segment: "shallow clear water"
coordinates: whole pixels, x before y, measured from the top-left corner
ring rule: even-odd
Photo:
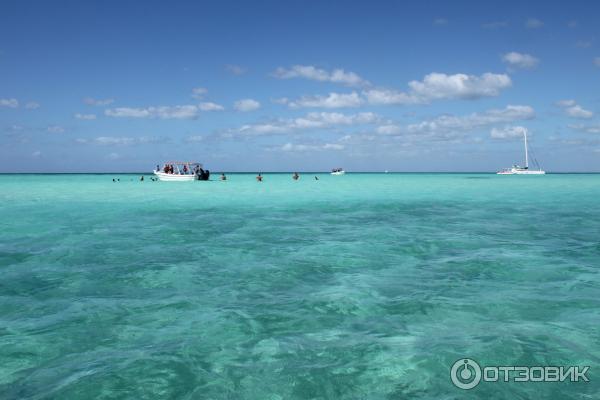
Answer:
[[[287,175],[266,174],[262,185],[249,174],[231,174],[228,181],[178,183],[138,182],[139,175],[119,175],[121,182],[112,183],[113,175],[0,175],[0,398],[5,399],[152,399],[156,398],[287,399],[594,398],[600,390],[600,175],[501,176],[480,174],[351,174],[340,176],[305,174],[296,183]],[[483,383],[469,392],[453,387],[448,373],[455,360],[469,356],[484,365],[590,365],[589,383]]]

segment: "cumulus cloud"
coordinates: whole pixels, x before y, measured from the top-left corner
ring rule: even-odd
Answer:
[[[138,144],[142,144],[155,143],[164,141],[165,140],[155,137],[144,136],[140,137],[125,137],[103,136],[93,138],[89,139],[81,138],[75,140],[76,143],[83,144],[89,144],[105,146],[124,146]]]
[[[199,103],[198,108],[202,111],[223,111],[224,107],[221,105],[211,102],[203,102]]]
[[[502,128],[492,128],[490,134],[491,138],[496,139],[505,139],[522,138],[527,132],[527,128],[520,126],[505,126]]]
[[[500,123],[510,123],[516,121],[533,119],[535,116],[535,112],[533,108],[529,106],[515,105],[509,105],[502,109],[491,109],[481,113],[474,113],[465,116],[445,115],[404,126],[392,124],[387,124],[379,126],[377,132],[386,135],[408,135],[435,136],[444,136],[450,134],[460,134]]]
[[[73,116],[77,119],[84,120],[94,120],[96,119],[96,115],[94,114],[85,114],[77,113]]]
[[[371,112],[365,112],[354,114],[347,114],[331,112],[312,112],[302,117],[286,119],[278,119],[262,123],[248,124],[229,132],[229,136],[241,135],[246,136],[268,135],[289,133],[304,130],[331,128],[337,126],[350,126],[371,124],[375,123],[381,119],[378,115]]]
[[[528,54],[521,53],[515,52],[510,52],[502,55],[502,61],[511,66],[516,68],[529,69],[536,67],[540,60]]]
[[[594,116],[593,112],[585,109],[576,103],[575,100],[570,99],[568,100],[562,100],[556,103],[558,106],[562,108],[567,115],[573,118],[584,119],[588,119]]]
[[[342,150],[346,147],[342,144],[336,143],[312,144],[297,144],[287,143],[280,147],[280,150],[287,152],[300,152],[313,151],[336,150]]]
[[[536,18],[530,18],[526,21],[525,25],[527,28],[532,29],[537,29],[543,27],[544,23],[540,20]]]
[[[569,125],[569,128],[586,133],[595,134],[600,134],[600,124],[590,125],[585,125],[579,124],[577,125]]]
[[[201,99],[206,95],[208,91],[206,88],[201,87],[197,87],[192,89],[192,94],[191,96],[196,99]]]
[[[0,107],[16,108],[20,105],[19,104],[18,100],[14,98],[9,98],[11,99],[0,99]]]
[[[241,99],[243,100],[239,100],[234,103],[234,109],[241,112],[247,112],[256,110],[260,108],[261,104],[257,101],[253,99]]]
[[[369,82],[365,80],[355,73],[341,69],[336,69],[329,71],[309,65],[295,65],[288,69],[280,67],[275,70],[272,75],[279,79],[303,78],[311,80],[341,84],[348,86],[364,86],[369,85]]]
[[[65,131],[65,130],[62,126],[56,125],[51,125],[47,127],[47,132],[52,133],[64,133]]]
[[[31,110],[38,109],[40,106],[40,104],[32,101],[25,104],[25,109],[29,109]]]
[[[230,73],[237,76],[245,74],[247,71],[247,69],[241,66],[232,64],[227,64],[225,67],[226,70]]]
[[[178,105],[176,106],[164,106],[140,108],[121,107],[105,110],[105,115],[112,117],[141,118],[177,119],[190,119],[197,118],[200,108],[195,105]]]
[[[477,99],[477,98],[498,96],[502,90],[511,86],[512,82],[509,76],[505,74],[501,74],[485,73],[480,76],[461,74],[448,75],[443,73],[432,73],[425,76],[422,81],[412,81],[408,83],[410,90],[406,93],[388,89],[372,89],[364,92],[368,102],[372,104],[419,104],[428,103],[434,100],[447,99]]]
[[[115,101],[111,98],[103,99],[96,99],[91,97],[87,97],[83,99],[83,102],[88,105],[97,106],[106,106],[111,104]]]
[[[331,92],[327,95],[305,96],[293,101],[289,101],[288,99],[278,99],[279,103],[287,104],[291,108],[338,108],[357,107],[363,104],[363,99],[355,92],[344,94]]]

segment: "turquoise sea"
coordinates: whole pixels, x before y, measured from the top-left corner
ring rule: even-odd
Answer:
[[[296,183],[289,174],[266,174],[263,183],[256,183],[253,174],[230,174],[227,181],[176,183],[138,181],[140,175],[0,175],[0,399],[12,399],[594,399],[600,391],[600,175],[497,176],[490,174],[349,174],[337,177],[304,173]],[[449,376],[452,363],[467,356],[484,366],[590,366],[587,383],[483,382],[468,392],[454,387]]]

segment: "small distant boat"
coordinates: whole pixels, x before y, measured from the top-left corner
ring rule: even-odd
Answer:
[[[331,175],[344,175],[345,173],[345,171],[341,168],[334,168],[336,169],[332,169]]]
[[[538,163],[534,160],[535,164],[537,164],[537,169],[529,169],[529,158],[528,153],[527,134],[527,130],[524,130],[524,136],[525,158],[525,166],[523,167],[515,164],[510,168],[506,168],[496,173],[499,175],[544,175],[545,171],[541,169]]]
[[[162,169],[158,169],[159,165],[153,172],[161,181],[175,181],[180,182],[184,181],[205,180],[209,180],[210,172],[202,168],[202,164],[194,162],[170,161],[165,163]]]

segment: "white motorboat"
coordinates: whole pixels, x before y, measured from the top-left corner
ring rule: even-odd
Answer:
[[[525,159],[525,166],[523,167],[515,164],[510,168],[506,168],[496,173],[499,175],[544,175],[545,171],[540,168],[538,163],[537,169],[529,169],[529,160],[527,138],[527,131],[526,129],[523,131],[524,135]],[[537,160],[536,162],[534,158],[535,164],[537,164]]]
[[[331,175],[344,175],[345,173],[345,171],[341,168],[336,168],[332,170]]]
[[[202,164],[194,162],[171,161],[165,163],[162,169],[158,169],[158,164],[157,169],[152,172],[156,175],[160,181],[167,181],[176,182],[200,180],[208,180],[210,173],[208,170],[203,170]]]

